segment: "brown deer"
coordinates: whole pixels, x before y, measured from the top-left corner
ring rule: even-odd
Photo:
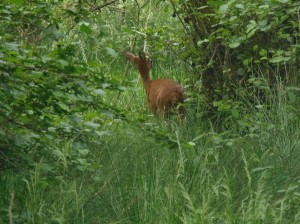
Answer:
[[[135,64],[141,76],[147,96],[147,100],[148,106],[150,110],[153,114],[162,118],[169,116],[170,112],[176,110],[179,116],[179,120],[182,125],[184,118],[184,109],[182,104],[184,101],[184,92],[182,86],[175,81],[171,79],[165,79],[151,80],[149,74],[152,64],[150,57],[143,52],[139,52],[139,57],[130,52],[125,52],[125,56],[127,59]]]

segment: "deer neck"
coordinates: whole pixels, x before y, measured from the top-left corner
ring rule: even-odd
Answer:
[[[147,94],[148,95],[150,87],[151,80],[149,74],[149,70],[142,67],[138,68],[139,71],[143,82],[143,84]]]

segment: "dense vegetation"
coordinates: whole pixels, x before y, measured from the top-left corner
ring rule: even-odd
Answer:
[[[0,223],[300,223],[300,121],[299,104],[300,4],[298,0],[239,0],[223,1],[189,0],[4,0],[0,2]],[[149,51],[153,60],[152,78],[170,77],[178,81],[184,86],[186,94],[186,121],[181,127],[173,117],[162,121],[155,118],[147,110],[145,94],[136,70],[122,55],[127,50],[137,52],[142,49]]]

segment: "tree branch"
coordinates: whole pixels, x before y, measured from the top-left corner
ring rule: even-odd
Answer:
[[[113,0],[109,2],[107,2],[93,9],[92,8],[92,12],[99,10],[99,11],[103,8],[107,6],[111,5],[118,1],[119,0]]]

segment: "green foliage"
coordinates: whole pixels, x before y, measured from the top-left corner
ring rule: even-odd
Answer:
[[[114,84],[104,80],[104,75],[100,72],[101,64],[96,64],[91,61],[85,62],[75,57],[77,44],[71,43],[58,42],[52,45],[51,49],[46,50],[46,45],[31,45],[29,41],[25,44],[11,41],[11,35],[1,38],[0,49],[0,75],[1,79],[0,92],[1,103],[0,116],[1,127],[0,131],[1,165],[2,169],[31,166],[42,157],[49,157],[50,161],[54,159],[51,151],[56,146],[48,143],[53,142],[57,144],[69,138],[84,144],[92,136],[102,136],[105,130],[105,125],[114,119],[123,116],[118,110],[105,104],[103,98],[107,90],[116,88]],[[6,14],[12,13],[17,9],[23,12],[29,9],[20,4],[6,6]],[[32,23],[37,23],[48,18],[49,14],[43,14]],[[40,3],[36,7],[49,8],[48,3]],[[27,13],[35,13],[35,6],[32,10]],[[3,21],[4,27],[8,21]],[[98,87],[95,83],[99,83]]]
[[[249,1],[148,0],[126,1],[46,1],[4,0],[0,5],[0,223],[9,223],[11,219],[16,223],[299,223],[299,160],[299,90],[298,86],[299,66],[299,1],[283,0]],[[156,120],[147,110],[146,99],[136,71],[122,56],[122,52],[130,48],[134,51],[140,50],[144,42],[153,57],[153,78],[170,77],[180,81],[186,89],[186,121],[181,127],[174,116],[166,120]]]
[[[250,80],[253,79],[267,80],[269,87],[275,84],[275,80],[283,80],[287,83],[294,83],[298,79],[299,65],[299,28],[298,23],[299,17],[298,13],[299,5],[298,1],[233,1],[198,1],[191,0],[187,1],[170,1],[174,7],[175,13],[185,28],[186,34],[180,42],[185,46],[179,53],[185,58],[195,64],[197,72],[200,73],[203,81],[203,92],[210,101],[220,100],[225,94],[231,99],[235,99],[242,100],[237,89],[244,88],[254,88]],[[264,99],[261,96],[268,93],[261,90],[259,98]],[[255,95],[257,92],[253,91],[251,94]]]
[[[172,131],[167,127],[152,124],[152,128],[162,133],[168,132],[168,136],[157,135],[151,136],[145,127],[138,127],[134,124],[120,124],[111,130],[113,135],[105,137],[105,141],[88,148],[93,155],[92,162],[104,165],[88,173],[73,175],[72,166],[67,166],[60,170],[59,175],[52,176],[45,176],[45,170],[43,162],[36,164],[34,171],[27,177],[23,177],[23,181],[19,182],[7,173],[1,177],[1,183],[11,183],[4,189],[15,189],[18,199],[23,192],[23,202],[18,201],[15,208],[16,214],[15,221],[24,222],[43,222],[47,221],[84,223],[99,222],[109,223],[114,222],[137,223],[202,223],[231,222],[290,223],[299,223],[299,178],[297,174],[299,167],[299,155],[297,149],[299,142],[299,132],[295,132],[299,127],[299,122],[281,121],[279,116],[258,117],[256,121],[273,123],[275,127],[270,129],[262,124],[256,131],[256,135],[249,135],[242,137],[229,131],[220,133],[208,129],[209,125],[204,120],[190,121],[187,127],[180,129],[173,127]],[[62,155],[59,164],[64,164],[63,160],[68,160],[68,154],[71,150],[70,145],[63,145],[58,149]],[[26,203],[25,209],[20,210],[18,203]],[[75,153],[87,153],[85,151]],[[266,113],[267,109],[261,112]]]

